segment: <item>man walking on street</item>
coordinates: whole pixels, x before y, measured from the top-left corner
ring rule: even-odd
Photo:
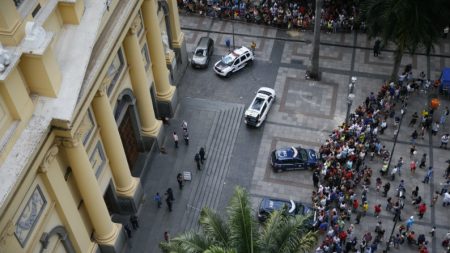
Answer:
[[[172,201],[168,196],[166,199],[166,203],[168,207],[170,213],[171,211],[172,213]]]
[[[155,202],[157,203],[157,207],[160,208],[162,204],[161,197],[159,193],[158,191],[154,197]]]
[[[172,201],[174,201],[175,200],[173,194],[173,192],[171,188],[168,188],[166,192],[167,197]]]
[[[194,159],[196,163],[198,171],[199,170],[201,170],[200,159],[201,161],[199,153],[196,153]]]
[[[204,147],[201,147],[199,151],[200,158],[200,162],[203,164],[206,159],[205,156],[205,151]]]
[[[183,186],[183,175],[180,173],[178,173],[177,176],[177,180],[179,187],[180,190],[182,190]]]
[[[177,134],[174,130],[173,134],[173,138],[175,146],[175,148],[178,148],[178,143],[179,139]]]
[[[431,180],[431,178],[433,174],[433,167],[430,166],[428,169],[428,170],[425,177],[423,181],[423,183],[427,183],[428,185],[430,178]]]

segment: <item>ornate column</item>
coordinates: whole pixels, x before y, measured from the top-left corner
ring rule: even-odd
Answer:
[[[152,102],[149,89],[149,82],[146,74],[145,65],[143,61],[139,41],[137,35],[139,23],[135,20],[124,40],[124,45],[126,57],[129,64],[131,82],[136,99],[139,112],[142,130],[144,135],[153,137],[157,136],[161,127],[161,121],[156,119]]]
[[[86,252],[90,251],[94,245],[90,240],[89,235],[82,231],[86,231],[75,202],[74,202],[62,172],[57,163],[54,162],[59,150],[57,145],[53,145],[47,152],[38,170],[47,188],[55,200],[61,211],[61,216],[65,222],[65,226],[70,236],[66,239],[70,242],[73,242],[74,252]]]
[[[180,25],[178,8],[177,4],[177,0],[167,0],[169,8],[170,26],[170,30],[172,41],[172,45],[176,48],[181,48],[184,39],[184,35],[181,31]]]
[[[100,128],[100,133],[113,175],[116,189],[119,195],[129,197],[133,196],[139,184],[139,179],[131,177],[131,174],[123,146],[110,103],[106,92],[107,82],[104,82],[94,98],[92,103],[95,117]]]
[[[157,97],[160,100],[170,101],[173,96],[175,91],[175,87],[170,84],[169,76],[169,72],[166,65],[165,55],[159,23],[157,9],[157,5],[155,0],[145,0],[141,6],[145,27],[150,31],[146,33],[146,38],[149,45],[148,45],[152,62],[152,67],[155,80],[156,89]]]
[[[106,205],[103,198],[103,195],[99,187],[98,183],[88,156],[82,143],[80,140],[82,133],[77,133],[75,137],[64,139],[62,143],[65,149],[69,163],[79,191],[83,199],[89,217],[95,233],[95,239],[99,244],[109,248],[111,247],[115,248],[116,244],[121,235],[120,231],[121,225],[112,222]]]

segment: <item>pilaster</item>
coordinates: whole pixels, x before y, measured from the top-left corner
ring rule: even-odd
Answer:
[[[83,225],[82,219],[74,202],[61,170],[55,160],[56,157],[59,151],[57,145],[53,145],[47,152],[39,168],[39,172],[47,188],[51,193],[56,201],[58,210],[60,210],[60,214],[64,222],[64,226],[67,230],[69,235],[69,240],[72,244],[76,252],[88,252],[94,246],[90,239],[88,234],[85,233],[86,229]]]

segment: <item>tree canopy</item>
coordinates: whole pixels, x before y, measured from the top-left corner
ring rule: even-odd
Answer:
[[[199,221],[202,231],[198,232],[190,231],[176,237],[169,242],[162,242],[160,245],[164,252],[183,253],[294,253],[309,252],[315,245],[317,241],[317,234],[309,229],[307,216],[291,216],[282,211],[276,211],[271,214],[264,226],[259,227],[251,208],[249,198],[247,192],[242,187],[236,187],[234,194],[227,209],[228,217],[226,221],[222,219],[220,215],[208,208],[203,208],[201,211]]]
[[[393,42],[396,46],[395,53],[394,67],[391,76],[391,81],[396,81],[403,54],[407,51],[412,54],[419,48],[424,48],[428,55],[433,48],[435,44],[442,33],[445,26],[449,24],[449,17],[450,5],[448,0],[366,0],[363,4],[363,17],[366,21],[369,38],[380,37],[384,43]]]

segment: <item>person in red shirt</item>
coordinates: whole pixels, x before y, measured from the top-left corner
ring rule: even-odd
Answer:
[[[426,211],[426,204],[422,202],[419,206],[418,209],[419,213],[419,217],[420,219],[423,218],[424,215]]]
[[[359,203],[357,199],[354,199],[352,204],[353,210],[354,211],[356,211],[358,209],[359,205]]]
[[[375,205],[374,208],[374,212],[376,217],[378,217],[381,211],[381,204],[377,204],[379,205]]]
[[[342,230],[339,234],[339,238],[342,244],[342,245],[346,243],[347,236],[347,232],[344,230]]]

